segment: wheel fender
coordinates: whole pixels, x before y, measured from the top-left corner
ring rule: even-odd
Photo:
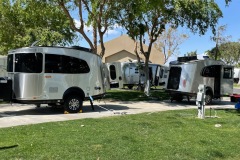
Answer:
[[[64,100],[70,96],[71,95],[79,95],[79,98],[80,96],[83,101],[85,97],[84,91],[80,88],[78,87],[70,87],[72,88],[68,88],[64,93],[63,96],[63,100]]]

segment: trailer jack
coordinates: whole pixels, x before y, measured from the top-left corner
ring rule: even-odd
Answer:
[[[93,111],[94,110],[95,110],[93,103],[94,100],[93,100],[92,96],[88,96],[90,97],[90,103]]]

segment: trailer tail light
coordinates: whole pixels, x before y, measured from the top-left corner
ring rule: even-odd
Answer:
[[[52,78],[52,76],[48,75],[50,76],[45,76],[45,78]]]
[[[185,89],[186,85],[186,79],[184,79],[183,82],[183,86]]]

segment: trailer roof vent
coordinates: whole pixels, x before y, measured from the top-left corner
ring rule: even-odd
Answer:
[[[188,56],[184,57],[178,57],[178,61],[181,62],[185,62],[193,60],[197,60],[197,56]]]

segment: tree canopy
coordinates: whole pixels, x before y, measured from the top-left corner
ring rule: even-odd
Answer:
[[[31,44],[39,39],[39,44],[44,45],[48,45],[67,44],[72,43],[75,36],[74,32],[69,28],[69,22],[64,15],[60,9],[54,6],[49,5],[48,1],[28,0],[14,0],[16,1],[8,0],[0,0],[0,53],[2,54],[6,54],[8,50],[20,47],[32,45]]]
[[[122,9],[118,17],[118,23],[120,24],[127,30],[127,34],[135,41],[139,41],[139,45],[141,53],[145,55],[145,72],[148,80],[148,63],[153,43],[156,41],[158,36],[161,35],[164,30],[166,25],[172,25],[175,29],[179,26],[185,26],[195,33],[204,34],[210,28],[215,35],[216,30],[215,27],[217,22],[220,17],[222,17],[222,13],[218,5],[214,1],[202,0],[166,0],[162,1],[156,0],[140,0],[136,1],[128,0],[122,0],[118,7]],[[146,39],[147,37],[148,49],[144,50],[142,45]]]
[[[227,64],[231,65],[235,65],[239,66],[240,64],[239,62],[240,58],[240,43],[238,42],[227,42],[220,44],[217,48],[215,47],[213,48],[209,51],[207,53],[210,58],[215,58],[216,49],[218,49],[218,53],[217,60],[221,60],[225,62]]]
[[[99,53],[101,57],[102,56],[103,56],[105,52],[104,41],[104,35],[109,28],[114,25],[114,20],[115,14],[117,14],[118,9],[115,4],[115,0],[77,0],[73,2],[71,2],[63,0],[55,0],[55,1],[61,8],[65,14],[66,16],[70,21],[70,27],[75,31],[81,34],[82,36],[87,42],[94,53]],[[88,35],[88,30],[86,30],[86,27],[92,27],[92,35]],[[101,47],[101,51],[97,52],[97,46],[98,42],[100,43]],[[74,21],[79,20],[80,24],[80,26],[76,26],[78,25]],[[70,13],[74,12],[78,13],[75,17]]]

